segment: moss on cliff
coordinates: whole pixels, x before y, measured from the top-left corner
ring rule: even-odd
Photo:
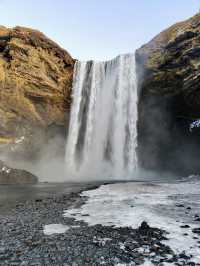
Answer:
[[[136,55],[138,66],[138,72],[140,76],[139,87],[139,123],[138,127],[139,133],[139,153],[141,164],[146,167],[155,169],[159,168],[167,170],[174,169],[180,171],[188,170],[187,173],[200,171],[199,151],[200,140],[197,132],[196,136],[189,131],[189,124],[195,118],[200,118],[200,12],[193,17],[183,22],[180,22],[163,31],[147,44],[138,49]]]

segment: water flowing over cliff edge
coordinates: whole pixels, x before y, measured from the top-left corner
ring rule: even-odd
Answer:
[[[122,84],[120,91],[102,89],[101,95],[96,92],[101,86],[98,82],[108,88],[108,71],[112,72],[110,84],[117,81],[125,69],[117,74],[117,62],[127,60],[123,56],[106,63],[90,62],[78,62],[74,68],[75,60],[68,53],[40,32],[22,27],[8,28],[0,27],[0,159],[4,161],[11,167],[26,169],[48,181],[65,181],[68,176],[86,175],[95,176],[101,169],[104,176],[127,176],[135,167],[136,160],[140,167],[152,172],[169,172],[181,175],[186,175],[200,172],[200,137],[200,102],[199,98],[200,70],[199,58],[200,44],[200,13],[187,20],[176,24],[162,32],[151,41],[136,51],[136,59],[138,82],[138,95],[130,95],[129,100],[135,102],[138,97],[138,132],[129,130],[135,122],[136,108],[129,104],[129,111],[122,111],[121,104],[125,103],[125,99],[120,98],[122,87],[129,86]],[[81,80],[74,82],[74,86],[79,86],[80,97],[76,98],[78,115],[74,114],[72,103],[72,77],[74,72],[82,71],[83,85],[79,84]],[[63,166],[65,148],[70,112],[77,121],[75,131],[77,135],[71,135],[72,121],[69,127],[65,168],[70,168],[66,176],[60,170]],[[137,161],[133,151],[131,159],[127,150],[127,141],[130,132],[130,139],[137,138]],[[129,128],[123,131],[124,125],[128,123],[124,112],[129,112]],[[99,72],[99,80],[90,81]],[[135,64],[130,59],[130,67],[135,70]],[[130,140],[130,149],[135,150],[131,145],[135,142]],[[112,95],[116,96],[109,102]],[[95,172],[94,167],[100,169]],[[68,144],[71,137],[72,143]]]
[[[137,166],[137,157],[136,153],[137,139],[137,86],[135,66],[135,54],[121,55],[110,61],[106,62],[93,62],[95,61],[81,62],[77,61],[75,65],[73,87],[72,91],[73,95],[73,101],[71,111],[69,129],[66,148],[66,168],[68,175],[74,178],[91,178],[95,179],[102,178],[123,179],[132,177]]]

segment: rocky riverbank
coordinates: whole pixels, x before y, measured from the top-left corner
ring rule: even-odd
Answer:
[[[0,224],[2,229],[0,233],[0,265],[4,266],[31,265],[66,265],[147,265],[167,265],[161,263],[170,263],[168,265],[200,265],[192,261],[192,257],[183,252],[175,252],[167,245],[168,233],[158,228],[152,228],[146,222],[142,222],[140,226],[135,229],[126,226],[122,227],[115,227],[112,223],[108,225],[97,224],[91,225],[83,221],[90,214],[78,213],[82,216],[83,220],[76,219],[72,217],[63,216],[63,211],[73,209],[79,210],[87,201],[87,197],[79,194],[82,190],[86,190],[86,187],[81,187],[79,191],[58,195],[37,198],[24,202],[19,203],[5,215],[0,215]],[[64,230],[58,234],[55,230],[56,227]],[[134,211],[134,205],[130,210]],[[98,214],[96,222],[98,224]],[[197,239],[200,236],[196,234]]]

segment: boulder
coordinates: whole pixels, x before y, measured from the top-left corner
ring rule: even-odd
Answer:
[[[44,34],[36,30],[22,27],[8,28],[0,26],[0,150],[7,148],[26,156],[32,156],[40,150],[42,144],[46,143],[53,137],[59,133],[64,134],[70,106],[71,98],[72,79],[73,73],[74,61],[71,56],[67,52],[45,36]]]
[[[1,161],[0,162],[0,185],[5,185],[24,184],[34,184],[38,182],[38,181],[37,177],[27,171],[23,170],[10,168]]]
[[[176,24],[161,33],[148,43],[136,51],[137,70],[139,77],[139,108],[138,135],[139,149],[138,147],[139,160],[142,167],[153,170],[170,171],[183,174],[196,173],[200,173],[200,151],[199,147],[200,143],[200,132],[198,128],[200,125],[199,118],[200,120],[200,12],[193,17],[185,21]]]

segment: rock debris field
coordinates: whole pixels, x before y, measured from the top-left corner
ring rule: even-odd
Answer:
[[[192,265],[190,266],[200,265],[200,260],[198,263],[198,247],[200,251],[200,229],[199,216],[195,207],[195,213],[193,216],[193,207],[185,206],[183,198],[180,202],[180,196],[171,195],[172,200],[176,202],[173,208],[180,211],[179,216],[181,220],[190,213],[195,225],[191,228],[191,223],[182,223],[179,227],[183,236],[187,241],[187,235],[191,234],[195,242],[197,253],[191,253],[186,250],[174,248],[173,241],[170,233],[163,229],[162,219],[160,228],[152,226],[153,222],[147,212],[146,220],[142,221],[145,217],[140,217],[141,221],[136,218],[138,226],[134,225],[134,216],[127,217],[138,211],[137,208],[142,208],[136,200],[131,199],[127,189],[131,184],[114,184],[112,185],[106,185],[96,189],[84,192],[80,191],[43,198],[37,198],[16,204],[14,208],[6,213],[0,215],[0,265],[7,266],[27,265],[32,266],[53,265],[64,266],[73,265],[132,265],[157,265],[161,266],[168,265]],[[105,197],[101,201],[102,206],[99,210],[95,209],[100,203],[97,198],[103,197],[102,192],[113,188],[118,195],[118,202],[115,201],[114,194],[110,195],[113,201]],[[151,191],[157,189],[157,185],[138,184],[136,188],[138,195],[134,194],[136,198],[142,194],[140,190],[145,188],[145,192],[149,196]],[[124,209],[127,213],[122,215],[116,223],[114,201],[119,211],[121,204],[126,204],[130,209]],[[89,206],[93,201],[96,218],[94,218]],[[110,204],[111,210],[108,214],[104,211],[106,204]],[[121,187],[127,196],[125,199],[120,193]],[[120,219],[126,222],[120,226]],[[132,218],[133,226],[129,225]],[[191,244],[190,237],[187,245]],[[100,216],[102,216],[103,222],[101,221]],[[169,206],[169,202],[165,203]]]

